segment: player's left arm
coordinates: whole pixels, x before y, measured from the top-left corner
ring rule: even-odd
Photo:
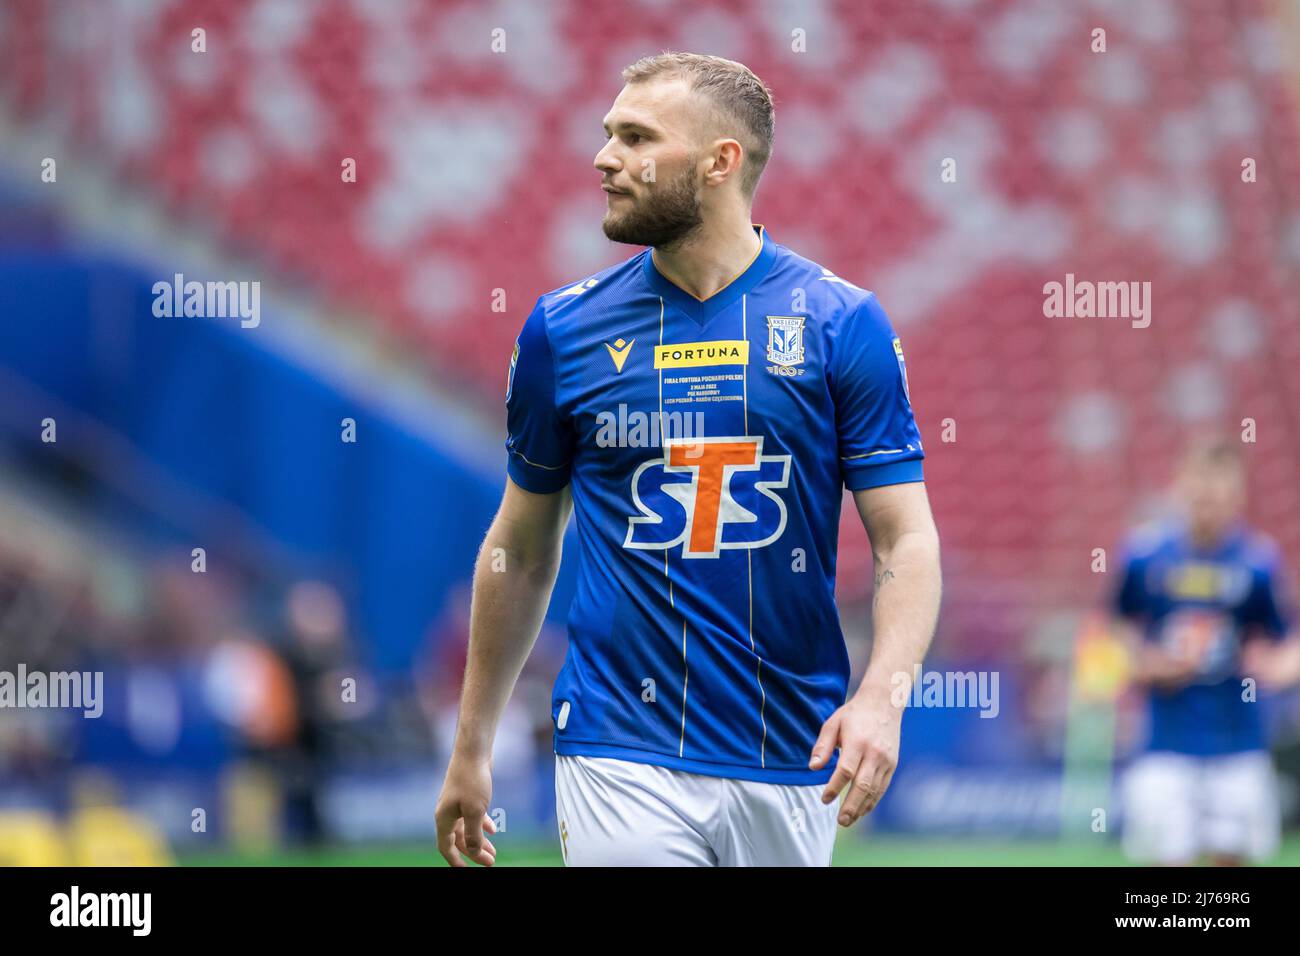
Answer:
[[[839,760],[822,798],[827,805],[848,787],[838,820],[847,827],[875,807],[888,786],[898,760],[902,711],[917,667],[928,647],[937,618],[941,586],[938,538],[923,480],[921,439],[912,410],[902,347],[882,306],[871,293],[840,321],[829,326],[828,384],[835,406],[838,451],[842,484],[852,492],[873,549],[876,585],[873,601],[873,649],[867,672],[856,693],[827,719],[813,748],[810,769],[825,767],[838,747]]]
[[[1278,690],[1300,684],[1300,633],[1295,624],[1291,587],[1280,562],[1275,559],[1255,579],[1248,602],[1248,617],[1255,630],[1263,635],[1248,640],[1243,647],[1242,674],[1254,677],[1264,689]]]
[[[1280,690],[1300,684],[1300,633],[1292,633],[1280,641],[1269,641],[1265,639],[1254,639],[1247,644],[1243,668],[1248,675],[1255,676],[1263,687],[1270,690]]]
[[[923,660],[934,631],[942,592],[939,540],[923,481],[854,490],[855,502],[874,551],[875,585],[872,610],[874,639],[869,665],[857,692],[826,721],[816,742],[810,768],[824,767],[837,747],[840,752],[837,767],[822,796],[827,804],[849,787],[838,817],[841,825],[850,826],[876,806],[889,785],[898,761],[902,716],[917,665]]]

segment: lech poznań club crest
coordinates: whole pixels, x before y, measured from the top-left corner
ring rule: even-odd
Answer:
[[[768,333],[767,360],[782,370],[803,364],[805,355],[803,334],[805,317],[772,316],[767,317]],[[796,374],[792,371],[787,372],[781,374]]]

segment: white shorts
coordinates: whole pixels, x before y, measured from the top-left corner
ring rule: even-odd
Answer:
[[[1126,772],[1122,785],[1124,816],[1122,845],[1126,855],[1138,862],[1172,864],[1192,863],[1201,854],[1226,855],[1254,861],[1264,860],[1276,852],[1280,841],[1280,812],[1274,770],[1269,754],[1261,750],[1203,758],[1170,752],[1154,752],[1138,758]]]
[[[557,818],[565,863],[570,866],[830,866],[839,803],[822,804],[823,785],[782,785],[708,776],[612,758],[556,755]]]

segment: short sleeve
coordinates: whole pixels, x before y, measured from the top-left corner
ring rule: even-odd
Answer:
[[[569,483],[575,443],[570,423],[562,417],[557,408],[555,366],[540,299],[527,319],[516,342],[511,359],[506,390],[508,474],[516,484],[528,491],[543,494],[557,492]]]
[[[1111,611],[1118,616],[1132,620],[1140,619],[1147,609],[1144,587],[1145,571],[1145,562],[1126,552],[1121,559],[1120,585],[1114,590],[1111,600]]]
[[[1292,613],[1288,581],[1279,561],[1274,560],[1267,565],[1256,570],[1253,576],[1252,590],[1247,602],[1246,615],[1248,623],[1257,627],[1276,638],[1284,637],[1289,631],[1292,621]]]
[[[922,481],[923,449],[910,402],[902,345],[873,293],[847,317],[835,341],[831,359],[830,382],[836,412],[841,478],[850,491],[892,484]]]

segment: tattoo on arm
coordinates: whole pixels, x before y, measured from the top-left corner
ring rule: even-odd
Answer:
[[[894,572],[890,569],[886,568],[875,573],[875,591],[873,594],[873,605],[876,603],[881,589],[888,580],[895,578]]]

